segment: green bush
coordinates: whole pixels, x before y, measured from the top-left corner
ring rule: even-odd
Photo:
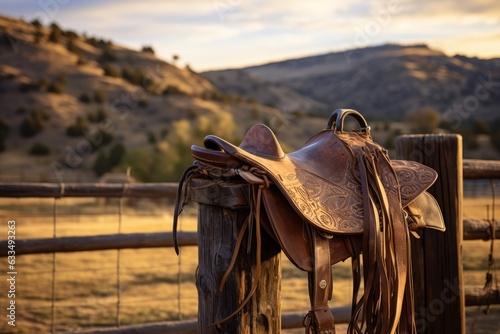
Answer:
[[[133,177],[142,182],[163,182],[172,180],[172,176],[167,171],[165,167],[171,162],[168,156],[152,149],[141,148],[143,149],[136,149],[125,154],[122,159],[120,164],[114,169],[120,171],[126,171],[130,166]]]
[[[75,119],[75,123],[67,127],[66,132],[67,135],[71,137],[76,137],[83,136],[83,131],[88,131],[88,127],[87,123],[83,117],[79,116]]]
[[[120,143],[113,146],[110,151],[108,156],[103,152],[100,153],[96,159],[92,168],[94,172],[97,176],[100,176],[107,172],[111,171],[115,166],[119,165],[123,157],[126,153],[126,148]]]
[[[34,143],[29,152],[32,155],[43,156],[50,155],[50,151],[51,152],[49,147],[41,143]]]

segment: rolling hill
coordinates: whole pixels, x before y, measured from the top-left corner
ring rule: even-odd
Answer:
[[[395,121],[403,119],[407,111],[423,106],[432,106],[443,112],[457,103],[468,103],[475,97],[480,102],[473,111],[461,116],[467,119],[478,117],[493,119],[499,117],[500,95],[500,59],[485,60],[458,56],[450,57],[422,45],[407,46],[387,45],[290,60],[243,68],[196,73],[188,67],[181,68],[156,56],[152,47],[146,45],[140,50],[131,50],[105,39],[77,34],[54,23],[47,27],[36,21],[29,22],[0,15],[0,181],[28,181],[61,182],[95,181],[104,173],[111,171],[125,172],[131,166],[132,175],[143,181],[176,181],[184,168],[192,162],[189,151],[190,144],[201,144],[204,134],[212,133],[238,143],[250,125],[260,122],[269,125],[287,150],[298,149],[309,138],[323,128],[331,111],[339,107],[356,108],[373,119],[379,119],[381,124],[373,123],[374,137],[383,144],[389,143],[396,134],[410,131],[408,125]],[[499,156],[486,139],[478,157],[495,157]]]
[[[131,161],[154,159],[142,174],[154,174],[160,169],[161,180],[176,179],[179,171],[191,161],[188,152],[191,143],[200,144],[204,134],[215,133],[230,139],[240,138],[249,125],[258,121],[272,123],[283,118],[279,110],[251,101],[221,93],[213,84],[188,68],[180,68],[156,57],[153,48],[146,46],[140,51],[131,50],[104,39],[81,35],[53,24],[48,28],[35,21],[31,22],[0,16],[0,149],[0,180],[54,181],[59,182],[96,180],[95,166],[119,151]],[[292,126],[292,133],[304,132],[299,126]],[[131,174],[140,172],[139,167],[134,166]],[[97,174],[111,170],[105,166]]]
[[[444,114],[456,104],[473,103],[466,98],[475,96],[477,87],[484,86],[484,82],[496,83],[486,87],[489,93],[479,96],[479,104],[473,111],[474,116],[490,119],[500,116],[500,58],[492,59],[469,58],[464,56],[448,56],[439,51],[431,49],[425,45],[384,45],[282,61],[236,69],[212,71],[201,73],[224,92],[237,93],[245,97],[255,99],[263,103],[278,106],[287,106],[294,110],[300,110],[310,113],[323,113],[325,108],[330,109],[347,105],[375,118],[403,119],[407,112],[422,107],[429,106],[435,108]]]

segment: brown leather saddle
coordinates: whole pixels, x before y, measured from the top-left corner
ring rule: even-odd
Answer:
[[[414,332],[409,233],[424,227],[445,231],[439,206],[426,190],[436,181],[437,173],[432,169],[415,162],[389,159],[387,152],[372,140],[369,127],[361,114],[352,109],[338,109],[333,112],[325,129],[310,139],[303,148],[286,155],[271,129],[260,123],[250,128],[241,144],[236,146],[218,137],[210,135],[205,138],[204,147],[192,146],[192,154],[196,161],[186,172],[181,181],[174,217],[174,240],[177,217],[180,213],[186,196],[187,179],[194,175],[211,175],[206,171],[217,169],[227,176],[242,178],[249,183],[252,190],[251,201],[258,232],[261,224],[277,242],[288,258],[299,268],[308,272],[311,309],[303,321],[308,333],[335,333],[334,320],[328,304],[332,294],[331,265],[352,257],[354,287],[352,316],[348,333],[379,333]],[[345,132],[343,128],[346,116],[353,116],[360,125],[360,130]],[[363,260],[364,294],[358,300],[358,291],[361,279],[361,255]]]

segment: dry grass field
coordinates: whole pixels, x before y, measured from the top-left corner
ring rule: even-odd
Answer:
[[[50,333],[53,323],[56,332],[64,332],[95,327],[114,326],[118,321],[122,326],[150,322],[195,318],[197,313],[197,295],[194,278],[197,261],[197,247],[184,247],[179,259],[171,248],[165,248],[103,251],[51,254],[16,256],[16,327],[7,326],[5,314],[1,315],[0,333]],[[171,211],[169,203],[144,200],[135,201],[131,207],[126,201],[120,218],[118,200],[112,200],[107,203],[94,199],[57,199],[56,236],[92,235],[97,234],[142,232],[166,232],[171,230]],[[54,236],[54,199],[0,199],[1,239],[7,239],[7,220],[16,220],[16,239],[47,238]],[[305,273],[298,270],[283,257],[282,305],[283,311],[304,310],[308,309],[307,282]],[[464,243],[463,256],[465,285],[484,285],[490,242],[469,241]],[[476,307],[467,308],[468,333],[500,333],[500,308],[496,306],[486,315]],[[334,266],[334,296],[331,307],[349,305],[351,293],[350,261]],[[486,218],[486,205],[492,201],[488,199],[466,199],[464,207],[464,217]],[[6,311],[8,286],[6,282],[7,260],[2,257],[0,288],[0,309]],[[196,210],[193,206],[182,217],[182,230],[196,230]],[[500,259],[500,246],[495,245],[495,259]],[[342,333],[345,328],[340,326],[337,332]],[[54,310],[54,322],[52,322],[52,310]],[[294,333],[299,331],[290,330],[286,333]],[[120,287],[118,305],[118,283]],[[51,291],[55,286],[54,297]],[[119,320],[116,314],[119,307]]]

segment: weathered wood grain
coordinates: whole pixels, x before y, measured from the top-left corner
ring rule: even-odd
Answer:
[[[465,333],[465,299],[462,274],[462,252],[463,229],[462,223],[463,179],[462,146],[462,137],[458,135],[415,135],[398,137],[396,145],[398,158],[416,161],[431,167],[437,171],[439,176],[436,182],[429,190],[439,203],[442,211],[446,226],[446,233],[430,230],[423,231],[420,239],[412,238],[412,256],[414,279],[416,322],[418,333]]]

